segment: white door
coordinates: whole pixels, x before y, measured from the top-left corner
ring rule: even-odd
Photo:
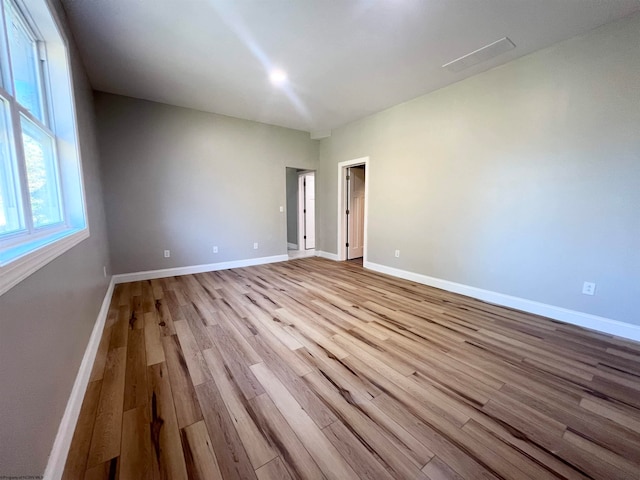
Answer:
[[[309,173],[304,175],[304,241],[305,249],[315,249],[315,173]]]
[[[300,246],[300,250],[310,250],[316,247],[316,190],[315,181],[316,177],[314,171],[300,175],[300,181],[299,185],[300,195],[300,237],[299,242]]]
[[[347,259],[351,259],[363,257],[364,251],[364,217],[365,195],[365,169],[362,167],[352,167],[347,170],[349,179],[348,182],[348,218],[347,241],[348,245],[347,250]]]

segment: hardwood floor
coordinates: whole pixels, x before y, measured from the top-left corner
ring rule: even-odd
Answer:
[[[369,271],[353,263],[307,258],[276,264],[117,285],[63,478],[180,479],[438,479],[640,479],[640,345]]]

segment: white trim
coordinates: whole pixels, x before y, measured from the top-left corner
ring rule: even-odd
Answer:
[[[304,238],[305,234],[304,227],[304,221],[305,221],[303,212],[304,208],[305,199],[304,198],[304,179],[307,171],[298,172],[297,197],[297,213],[296,211],[297,219],[297,230],[298,246],[299,250],[304,250],[306,242]]]
[[[279,255],[271,256],[208,264],[171,268],[114,275],[113,277],[116,284],[161,278],[199,273],[236,268],[279,262],[288,261],[288,255]]]
[[[338,255],[334,253],[321,251],[319,250],[315,250],[315,256],[327,259],[334,261],[340,261],[339,257]]]
[[[365,196],[364,219],[364,243],[363,262],[366,262],[368,257],[368,221],[369,201],[370,167],[369,156],[338,163],[338,194],[337,203],[338,207],[337,214],[337,260],[341,261],[346,259],[345,233],[344,235],[346,219],[343,213],[345,210],[345,177],[344,170],[348,167],[360,165],[365,165]]]
[[[44,474],[44,480],[58,480],[62,478],[69,450],[89,381],[95,359],[103,332],[115,283],[112,277],[105,295],[79,369],[52,448]]]
[[[26,278],[91,235],[87,226],[86,228],[46,244],[39,248],[26,253],[21,257],[16,259],[5,265],[0,267],[0,296],[6,292]]]
[[[611,319],[538,302],[478,288],[387,266],[365,261],[364,267],[371,270],[382,273],[478,299],[486,302],[519,310],[605,333],[633,340],[640,341],[640,326]]]
[[[288,242],[287,244],[287,248],[291,250],[298,250],[298,244],[296,244]]]

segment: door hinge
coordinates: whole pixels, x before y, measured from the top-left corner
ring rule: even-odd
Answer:
[[[305,236],[307,235],[303,236],[304,237],[302,238],[306,240],[307,236]]]
[[[346,243],[346,247],[348,248],[349,247],[349,243]]]
[[[303,212],[304,213],[306,214],[306,209],[304,209]]]
[[[346,210],[346,215],[349,215],[350,214],[350,210]]]
[[[347,175],[346,178],[346,180],[350,180],[350,175]]]

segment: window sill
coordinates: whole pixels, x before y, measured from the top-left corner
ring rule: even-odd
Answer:
[[[66,230],[55,235],[13,248],[0,254],[0,295],[5,293],[20,282],[85,239],[89,237],[89,229],[86,227],[81,229]]]

